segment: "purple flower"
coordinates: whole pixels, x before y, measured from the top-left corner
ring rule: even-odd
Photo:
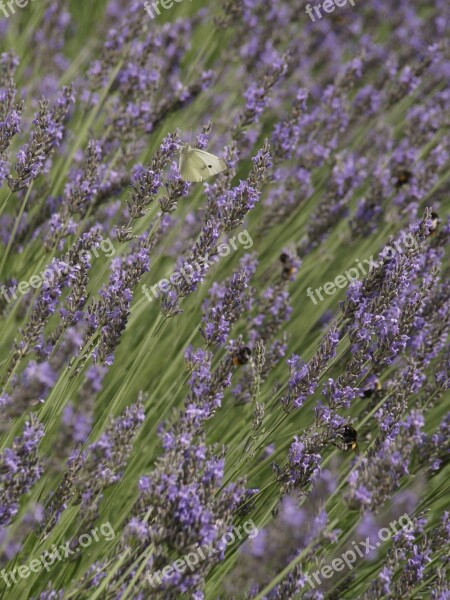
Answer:
[[[54,106],[51,110],[47,99],[43,98],[40,102],[40,109],[33,122],[34,129],[31,135],[30,142],[19,149],[15,169],[18,177],[8,176],[8,183],[12,191],[15,192],[29,186],[45,169],[48,160],[54,151],[62,142],[65,124],[74,101],[72,87],[64,87]]]
[[[206,324],[201,331],[209,345],[221,344],[225,343],[230,332],[232,326],[245,311],[250,311],[252,304],[252,291],[249,285],[250,278],[254,275],[257,263],[255,259],[247,254],[241,261],[240,265],[241,267],[231,278],[227,279],[221,284],[213,284],[210,293],[211,299],[204,302],[203,309],[204,315],[203,320]]]
[[[0,455],[0,526],[9,524],[19,511],[19,503],[21,499],[41,477],[43,473],[43,466],[38,454],[38,446],[44,435],[44,427],[34,418],[25,424],[23,432],[20,437],[15,438],[11,448],[6,448]]]
[[[300,357],[294,355],[288,362],[291,370],[291,375],[288,384],[289,392],[281,398],[281,402],[285,411],[289,412],[302,406],[305,400],[312,395],[317,387],[319,379],[325,368],[329,362],[336,354],[336,348],[339,342],[339,334],[336,327],[331,327],[328,333],[322,342],[320,347],[309,363],[305,363],[301,361]]]

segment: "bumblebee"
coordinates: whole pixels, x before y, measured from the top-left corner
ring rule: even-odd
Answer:
[[[242,347],[237,353],[233,355],[232,361],[235,366],[240,366],[246,364],[250,361],[251,355],[252,354],[251,349],[247,347]]]
[[[357,431],[351,426],[346,426],[337,434],[340,439],[338,442],[334,442],[334,445],[343,451],[348,451],[352,450],[358,453],[359,449],[357,441]]]
[[[376,379],[373,386],[363,391],[363,396],[364,398],[368,398],[372,397],[375,393],[381,391],[382,387],[381,382],[377,379]]]
[[[333,17],[333,21],[334,21],[339,25],[343,25],[343,26],[351,24],[352,20],[348,14],[344,14],[340,13],[342,14],[337,14]]]
[[[409,182],[412,176],[412,174],[409,170],[405,169],[401,169],[395,174],[396,180],[395,187],[398,189]]]
[[[282,253],[280,256],[280,260],[283,265],[282,275],[283,279],[289,279],[297,272],[297,268],[294,265],[290,256],[286,253]]]
[[[429,235],[431,236],[435,235],[438,229],[441,222],[441,220],[439,216],[436,212],[432,212],[431,214],[432,226],[431,224]]]

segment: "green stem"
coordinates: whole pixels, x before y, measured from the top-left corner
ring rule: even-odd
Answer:
[[[13,194],[13,193],[14,192],[10,191],[5,200],[0,210],[0,216],[2,215],[5,208],[9,200]]]
[[[18,216],[16,220],[6,249],[0,264],[0,273],[2,273],[6,262],[18,228],[24,212],[27,204],[29,200],[33,184],[31,184],[27,191]]]

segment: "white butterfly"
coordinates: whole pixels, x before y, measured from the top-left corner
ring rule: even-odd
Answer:
[[[179,168],[181,176],[186,182],[198,182],[203,181],[212,176],[220,173],[228,168],[224,160],[208,152],[193,147],[184,143],[180,151]]]

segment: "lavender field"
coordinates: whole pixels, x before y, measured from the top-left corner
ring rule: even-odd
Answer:
[[[450,5],[447,0],[272,0],[0,0],[0,600],[220,600],[377,600],[449,600],[450,480]]]

